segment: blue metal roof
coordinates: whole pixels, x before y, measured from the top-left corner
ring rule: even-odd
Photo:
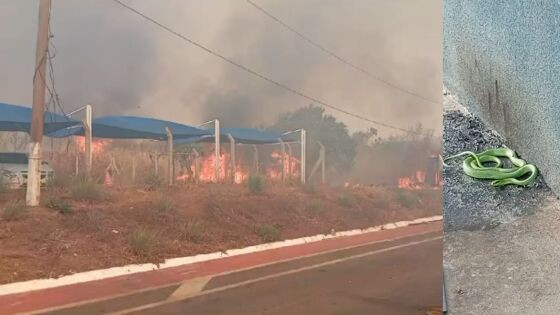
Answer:
[[[92,120],[92,131],[93,137],[100,138],[123,139],[146,139],[163,140],[167,139],[165,128],[169,128],[173,135],[174,139],[180,139],[203,136],[209,134],[208,130],[168,121],[144,117],[130,116],[104,116]],[[49,134],[49,136],[56,137],[65,137],[75,135],[84,135],[84,130],[82,126],[75,126]]]
[[[104,116],[93,120],[92,125],[93,137],[100,138],[123,139],[145,139],[164,140],[168,138],[165,132],[165,127],[169,127],[173,135],[174,140],[176,144],[188,144],[200,142],[214,142],[214,129],[203,129],[173,122],[150,118],[131,116]],[[297,137],[293,134],[286,136],[281,131],[265,130],[253,128],[221,128],[221,142],[229,142],[228,134],[231,134],[237,143],[250,144],[259,144],[278,143],[280,138],[286,142],[298,141]],[[81,124],[47,134],[48,136],[60,138],[76,135],[84,135],[84,130]]]
[[[282,132],[273,130],[264,130],[253,128],[220,128],[220,138],[221,142],[229,142],[228,134],[231,134],[237,143],[248,144],[262,144],[279,143],[279,138],[286,142],[299,141],[293,135],[285,136]],[[199,142],[214,142],[214,130],[208,129],[209,135],[202,136],[186,139],[179,139],[174,142],[178,144],[187,144]]]
[[[30,107],[0,103],[0,131],[30,132],[31,128],[32,115],[32,111]],[[44,133],[46,134],[65,128],[79,124],[82,122],[61,115],[50,112],[45,112],[44,123]]]

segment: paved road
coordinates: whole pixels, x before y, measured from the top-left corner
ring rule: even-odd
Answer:
[[[125,311],[126,314],[241,314],[245,315],[260,314],[274,315],[325,314],[424,314],[433,307],[440,307],[442,302],[441,280],[442,276],[442,246],[441,231],[392,241],[369,245],[249,270],[212,278],[204,286],[204,291],[194,296],[162,302]]]

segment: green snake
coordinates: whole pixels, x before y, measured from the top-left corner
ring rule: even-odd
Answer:
[[[495,187],[509,185],[528,186],[534,182],[538,174],[538,169],[533,164],[527,164],[525,160],[519,158],[513,150],[505,147],[502,148],[490,149],[477,154],[470,151],[465,151],[449,157],[444,160],[444,166],[446,161],[465,155],[469,156],[462,162],[463,170],[468,176],[479,179],[492,179],[491,185]],[[500,158],[508,158],[514,167],[509,168],[503,167],[503,163]],[[490,166],[486,166],[485,163],[494,163]],[[519,178],[524,177],[523,180]]]

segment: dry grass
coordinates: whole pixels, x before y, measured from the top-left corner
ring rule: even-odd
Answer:
[[[339,205],[343,206],[348,208],[353,206],[355,201],[355,197],[350,194],[347,193],[337,196],[336,201]]]
[[[24,202],[22,201],[12,201],[7,203],[4,207],[2,211],[2,218],[7,221],[15,221],[24,218],[27,214],[28,210]]]
[[[71,191],[71,195],[73,199],[80,201],[86,201],[90,202],[95,201],[99,201],[103,200],[106,196],[105,197],[105,192],[102,186],[92,181],[77,181],[73,186]]]
[[[157,235],[155,233],[145,229],[138,229],[133,231],[129,238],[129,245],[131,250],[134,255],[144,257],[148,257],[152,256],[157,245],[158,241]]]
[[[313,216],[320,216],[325,214],[327,209],[326,203],[320,200],[310,200],[305,206],[305,211]]]
[[[417,205],[419,200],[418,195],[413,192],[409,191],[401,190],[397,192],[396,196],[396,200],[398,204],[405,208],[412,208]]]
[[[265,179],[263,176],[257,175],[251,175],[248,179],[247,183],[248,187],[250,193],[255,194],[260,194],[264,191]]]
[[[9,189],[7,185],[1,177],[0,178],[0,194],[3,193],[9,192],[8,191]]]
[[[266,187],[266,197],[250,194],[246,185],[215,184],[179,185],[160,191],[146,191],[133,187],[113,187],[109,198],[95,203],[71,200],[71,190],[45,189],[42,197],[56,196],[70,202],[74,210],[72,215],[59,215],[52,210],[42,207],[32,210],[24,220],[8,222],[0,217],[0,242],[2,246],[4,263],[0,267],[0,283],[27,280],[84,271],[138,263],[156,262],[167,258],[187,256],[249,246],[269,242],[325,233],[332,230],[343,231],[441,213],[441,198],[437,191],[421,194],[421,201],[413,208],[401,207],[396,200],[398,189],[391,190],[382,187],[346,188],[316,187],[322,189],[314,195],[305,194],[298,186],[271,185]],[[24,200],[24,191],[16,190],[0,195],[0,214],[10,200]],[[350,208],[340,206],[347,201],[337,200],[337,195],[350,195],[356,203]],[[373,207],[373,201],[384,196],[390,206],[384,208]],[[58,252],[43,249],[56,248],[61,244],[69,247],[61,256]],[[166,212],[168,208],[165,198],[173,202],[174,211]],[[58,231],[59,238],[55,240],[48,236],[54,231]],[[420,196],[420,192],[414,191],[413,195]]]
[[[301,185],[301,189],[304,193],[309,194],[315,194],[317,191],[316,187],[312,184],[308,183]]]
[[[52,196],[47,198],[45,202],[45,206],[48,208],[55,210],[61,213],[62,214],[69,214],[73,212],[73,210],[71,204],[67,201],[61,198],[54,196]]]
[[[55,176],[49,178],[49,182],[47,184],[48,187],[58,188],[63,189],[65,189],[69,187],[74,183],[76,179],[73,177],[68,175],[67,176],[65,172],[57,172],[56,171]]]
[[[164,183],[164,181],[163,177],[157,174],[150,174],[144,178],[144,185],[146,190],[153,191],[157,190],[163,187]]]
[[[171,212],[175,210],[176,208],[172,200],[166,197],[163,197],[155,202],[155,209],[160,212]]]

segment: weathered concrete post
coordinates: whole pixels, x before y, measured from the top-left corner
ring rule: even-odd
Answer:
[[[169,128],[167,127],[164,129],[166,130],[168,147],[168,186],[172,186],[174,182],[174,164],[173,143],[173,135]]]
[[[194,148],[193,147],[193,152],[195,157],[194,164],[195,162],[195,166],[194,175],[195,183],[198,184],[200,180],[200,175],[199,177],[200,171],[200,155],[198,151]]]
[[[214,129],[215,137],[215,182],[219,182],[220,168],[220,161],[221,155],[220,144],[220,122],[217,118],[214,122],[215,131]]]
[[[301,179],[301,183],[304,184],[306,183],[306,131],[305,129],[301,129],[300,133],[300,137],[301,153],[300,152],[301,158],[300,165]]]
[[[286,167],[285,163],[286,157],[286,151],[285,144],[281,138],[278,139],[278,140],[281,146],[281,152],[282,164],[281,162],[282,171],[281,176],[282,182],[285,182],[286,176]]]
[[[254,160],[254,170],[255,174],[259,174],[259,156],[258,147],[256,145],[252,145],[253,147],[254,153],[253,158],[254,156],[253,162]]]
[[[92,167],[93,161],[93,145],[92,140],[93,142],[92,133],[92,108],[89,104],[85,106],[86,118],[84,122],[85,149],[86,174],[88,178],[91,178]]]
[[[235,140],[232,135],[228,133],[228,137],[230,142],[230,149],[231,169],[231,179],[232,183],[235,183],[236,165],[236,144]]]

